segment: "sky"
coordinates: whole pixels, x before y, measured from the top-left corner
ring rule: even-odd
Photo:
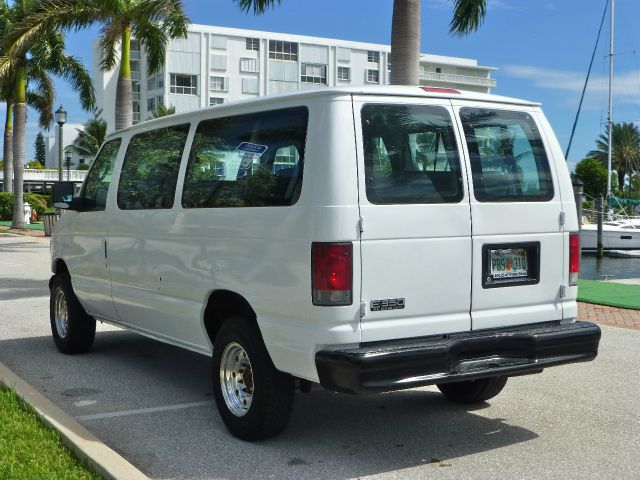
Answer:
[[[486,18],[478,31],[461,38],[448,33],[453,8],[451,0],[422,0],[421,47],[423,53],[478,59],[480,65],[498,68],[493,74],[498,86],[491,93],[540,101],[564,151],[567,145],[606,0],[489,0]],[[242,13],[233,0],[183,0],[186,12],[193,23],[252,29],[385,44],[390,44],[393,0],[283,0],[281,5],[261,16]],[[640,0],[615,0],[615,68],[613,117],[615,122],[640,122],[640,36],[634,26],[640,16]],[[593,65],[592,74],[568,161],[571,168],[594,148],[596,139],[606,128],[609,42],[609,20],[608,12]],[[89,69],[93,69],[91,47],[99,30],[95,28],[67,33],[67,51],[81,59]],[[90,115],[79,108],[77,96],[64,82],[57,80],[56,108],[61,103],[68,112],[68,122],[82,124]],[[36,113],[28,112],[26,159],[33,159],[35,137],[38,130]],[[0,104],[0,120],[5,118],[5,104]],[[52,127],[44,136],[53,136],[58,128]]]

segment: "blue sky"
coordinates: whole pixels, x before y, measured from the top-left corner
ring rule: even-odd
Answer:
[[[451,36],[447,31],[452,12],[452,3],[448,0],[423,0],[421,52],[475,58],[482,65],[496,67],[497,88],[492,93],[540,101],[564,150],[567,144],[598,27],[606,0],[488,0],[488,12],[484,23],[478,31],[462,38]],[[242,14],[232,0],[184,0],[185,9],[193,23],[206,24],[335,38],[376,43],[390,43],[392,0],[283,0],[282,5],[259,17]],[[636,0],[616,0],[614,110],[614,120],[640,123],[640,39],[634,24],[640,16],[640,2]],[[592,77],[569,159],[571,167],[593,148],[596,136],[603,131],[607,116],[607,94],[609,22],[607,18],[593,68]],[[98,30],[94,29],[67,34],[67,49],[92,68],[91,47]],[[75,94],[62,82],[57,81],[57,105],[62,103],[69,112],[68,122],[81,123],[89,116],[79,108]],[[37,130],[35,114],[29,114],[26,158],[33,159],[33,144]],[[4,119],[4,105],[0,105],[0,118]],[[54,135],[53,128],[45,136]]]

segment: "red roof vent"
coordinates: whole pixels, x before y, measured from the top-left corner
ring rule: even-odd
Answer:
[[[461,92],[455,89],[450,88],[430,87],[420,87],[423,91],[431,93],[436,93],[461,94]]]

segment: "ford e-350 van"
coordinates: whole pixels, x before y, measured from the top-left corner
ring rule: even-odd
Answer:
[[[375,87],[326,89],[241,102],[145,122],[109,136],[93,163],[79,196],[59,206],[68,208],[58,223],[52,240],[51,325],[56,346],[64,353],[86,352],[94,340],[96,319],[213,357],[213,388],[217,406],[228,429],[239,438],[259,440],[283,431],[290,415],[296,385],[307,391],[311,382],[344,393],[381,392],[434,384],[453,401],[480,402],[499,394],[509,376],[540,372],[550,366],[595,359],[601,332],[595,324],[575,321],[579,255],[578,226],[570,176],[554,133],[537,104],[509,98],[426,87]],[[59,202],[68,185],[59,184],[54,195]]]

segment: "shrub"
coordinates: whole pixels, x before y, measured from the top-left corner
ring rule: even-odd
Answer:
[[[9,192],[0,192],[0,220],[12,220],[13,200],[13,194]]]
[[[36,212],[38,216],[40,220],[48,207],[50,202],[48,196],[30,193],[24,193],[24,201],[28,203]],[[13,212],[13,193],[7,192],[0,192],[0,220],[12,220]]]

